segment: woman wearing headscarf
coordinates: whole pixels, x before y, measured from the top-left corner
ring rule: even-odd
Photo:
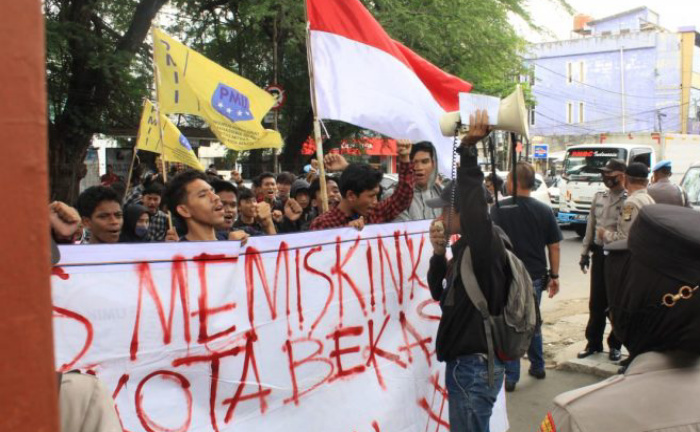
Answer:
[[[144,206],[137,204],[133,204],[126,207],[124,211],[124,222],[119,240],[120,243],[134,243],[147,242],[147,236],[149,224],[149,217],[148,210]]]

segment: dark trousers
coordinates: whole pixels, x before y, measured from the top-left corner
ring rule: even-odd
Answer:
[[[586,329],[585,335],[590,348],[603,350],[603,339],[606,323],[608,304],[607,292],[605,282],[605,256],[602,247],[595,245],[592,248],[591,278],[589,308],[589,320]],[[621,344],[611,331],[607,341],[609,348],[621,349]]]

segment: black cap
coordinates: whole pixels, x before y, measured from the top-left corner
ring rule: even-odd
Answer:
[[[630,177],[642,179],[647,179],[649,175],[649,167],[643,163],[639,162],[633,162],[626,168],[625,174]]]
[[[453,197],[452,195],[456,182],[454,181],[449,181],[442,191],[439,197],[426,200],[425,203],[429,208],[443,208],[451,206]],[[454,208],[458,213],[460,210],[460,194],[458,190],[454,195]],[[482,189],[484,198],[487,202],[490,194],[483,183],[481,187]]]
[[[604,173],[617,172],[615,171],[625,172],[627,167],[625,163],[622,159],[610,159],[602,170]]]
[[[455,181],[450,181],[443,189],[439,197],[426,200],[425,204],[431,208],[440,208],[449,207],[452,203],[452,195],[454,188]],[[458,202],[459,198],[457,193],[454,197],[455,203],[455,207],[458,208]]]
[[[683,350],[700,354],[700,288],[695,289],[700,283],[700,227],[700,212],[678,206],[658,204],[643,207],[632,226],[628,240],[615,243],[606,248],[608,255],[606,259],[606,284],[609,288],[608,296],[615,334],[630,350],[634,356],[648,351]]]

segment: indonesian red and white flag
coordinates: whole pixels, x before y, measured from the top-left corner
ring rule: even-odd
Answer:
[[[440,117],[444,112],[459,110],[459,93],[471,91],[471,84],[443,71],[390,37],[359,0],[307,0],[318,118],[339,120],[381,133],[393,138],[432,142],[438,151],[440,172],[451,176],[451,157],[453,140],[442,136],[439,126]]]

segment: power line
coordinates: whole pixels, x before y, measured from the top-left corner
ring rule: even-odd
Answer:
[[[602,108],[607,108],[617,110],[621,109],[621,103],[616,104],[596,101],[592,100],[595,97],[583,97],[579,94],[573,93],[546,91],[542,89],[534,88],[533,91],[533,96],[537,97],[541,96],[553,99],[555,98],[563,100],[567,100],[585,102],[585,103],[598,106]],[[627,104],[628,107],[637,108],[651,108],[654,104],[650,101],[646,103],[636,104]],[[678,98],[674,98],[674,102]]]
[[[528,59],[524,57],[521,57],[523,61],[533,63],[539,67],[552,73],[563,77],[568,80],[581,84],[585,86],[599,90],[618,95],[643,99],[657,99],[657,96],[647,96],[637,95],[626,93],[616,91],[599,87],[580,81],[542,65],[533,59]]]
[[[536,114],[555,122],[553,125],[548,125],[547,128],[554,127],[564,127],[575,128],[596,133],[605,133],[600,131],[583,126],[582,125],[590,126],[593,123],[598,123],[610,120],[614,120],[624,117],[622,116],[612,117],[593,121],[578,123],[564,123],[554,118],[548,116],[535,109]],[[669,106],[651,110],[633,113],[633,116],[647,112],[655,112],[667,109],[678,108],[689,104],[689,102],[673,106]],[[647,130],[655,130],[653,129],[645,129],[639,130],[636,132]],[[627,131],[624,133],[631,133],[636,131]],[[682,120],[679,120],[679,125],[682,124]]]

